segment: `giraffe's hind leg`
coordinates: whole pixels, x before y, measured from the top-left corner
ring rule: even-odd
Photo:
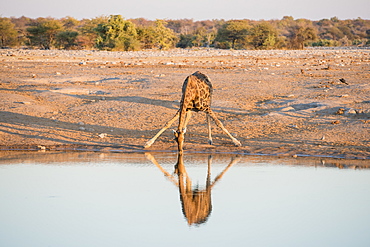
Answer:
[[[236,146],[242,146],[240,142],[234,137],[229,133],[229,132],[224,126],[220,120],[218,120],[218,119],[214,112],[210,109],[209,110],[207,113],[209,114],[210,118],[211,117],[218,127],[220,127],[231,139]]]
[[[146,142],[146,145],[145,143],[144,148],[146,148],[150,147],[161,134],[167,129],[179,118],[180,112],[179,110],[172,119],[165,124],[165,125],[153,138]]]
[[[213,143],[211,132],[211,122],[210,115],[208,114],[206,114],[207,121],[208,133],[208,142],[211,146]]]
[[[184,132],[186,132],[186,129],[187,125],[189,122],[192,115],[192,111],[191,110],[187,110],[189,111],[186,111],[186,115],[184,125]]]

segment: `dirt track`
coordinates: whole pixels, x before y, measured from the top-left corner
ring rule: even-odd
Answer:
[[[230,152],[252,154],[314,156],[365,159],[370,159],[370,50],[257,51],[181,50],[166,51],[124,52],[61,51],[0,50],[0,149],[59,150],[142,151],[144,145],[177,111],[181,94],[181,87],[185,77],[199,69],[211,78],[214,86],[213,109],[229,131],[241,141],[243,147],[234,147],[231,141],[213,125],[214,145],[207,145],[207,132],[204,114],[194,114],[187,131],[185,150],[197,152]],[[166,131],[149,150],[177,150],[171,131]]]

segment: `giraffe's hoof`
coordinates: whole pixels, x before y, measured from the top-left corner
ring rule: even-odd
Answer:
[[[235,146],[241,147],[242,145],[238,140],[234,140],[233,142]]]
[[[211,140],[209,140],[208,143],[209,145],[213,145],[213,141]]]
[[[153,143],[152,141],[148,141],[143,147],[145,148],[149,148]]]

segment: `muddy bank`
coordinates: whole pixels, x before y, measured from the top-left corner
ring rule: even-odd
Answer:
[[[53,51],[19,50],[0,50],[0,150],[78,150],[132,152],[148,151],[142,147],[177,111],[181,95],[181,87],[186,76],[198,70],[208,75],[214,84],[213,109],[228,130],[242,143],[243,147],[235,147],[224,133],[213,125],[214,145],[208,145],[206,123],[204,114],[194,114],[188,126],[185,148],[187,152],[232,153],[286,156],[311,156],[356,159],[370,159],[370,72],[370,50],[335,50],[276,51],[175,50],[163,52],[154,51],[138,52]],[[168,130],[148,149],[152,151],[177,151],[172,132]]]

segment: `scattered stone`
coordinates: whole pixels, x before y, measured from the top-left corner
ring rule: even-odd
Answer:
[[[86,129],[83,127],[79,127],[79,130],[84,131]]]
[[[86,65],[87,63],[83,61],[84,62],[80,62],[79,65]]]
[[[293,107],[289,106],[287,107],[281,108],[280,111],[285,112],[290,111],[294,111],[295,109]]]
[[[60,72],[56,72],[56,75],[59,76],[62,74]]]
[[[344,97],[349,97],[349,95],[348,94],[344,94],[339,97],[341,97],[346,98]]]
[[[100,138],[104,138],[108,136],[107,135],[106,133],[102,133],[98,135]]]
[[[343,115],[345,111],[345,109],[343,108],[339,108],[337,112],[334,114],[339,115]]]
[[[37,147],[41,150],[46,150],[46,147],[44,146],[40,145]]]
[[[349,85],[344,78],[340,78],[342,79],[339,79],[339,81],[347,85]]]
[[[79,122],[78,125],[85,125],[85,123],[83,122]]]
[[[350,109],[346,110],[344,114],[347,115],[353,115],[357,114],[356,110],[354,109]]]
[[[325,136],[322,136],[321,140],[325,140]]]
[[[331,124],[336,125],[336,124],[340,124],[341,122],[338,120],[334,120],[336,121],[332,121]]]
[[[37,77],[36,74],[32,74],[31,76],[32,78],[36,78]]]
[[[370,109],[367,109],[363,110],[358,110],[357,112],[358,114],[362,114],[366,116],[370,117]]]
[[[330,65],[328,64],[326,68],[322,68],[322,70],[330,70]]]

